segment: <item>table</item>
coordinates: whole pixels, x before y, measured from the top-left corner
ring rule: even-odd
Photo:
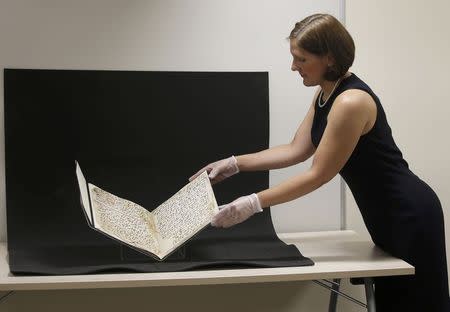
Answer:
[[[372,281],[372,277],[414,274],[414,267],[402,260],[393,257],[383,252],[371,242],[350,230],[342,231],[308,232],[301,233],[279,234],[280,238],[287,243],[296,245],[303,254],[315,262],[314,266],[271,268],[234,269],[176,272],[150,273],[131,273],[53,276],[15,276],[10,274],[7,259],[7,249],[5,243],[0,243],[0,291],[9,291],[3,298],[15,291],[28,290],[74,289],[103,288],[148,287],[201,285],[300,281],[314,281],[320,285],[327,288],[331,291],[330,304],[330,311],[335,311],[338,294],[359,304],[364,304],[339,291],[339,281],[343,278],[362,278],[364,282],[366,291],[367,308],[369,312],[375,312],[374,290]]]

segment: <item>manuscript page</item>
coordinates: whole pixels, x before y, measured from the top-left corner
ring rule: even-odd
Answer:
[[[156,230],[152,214],[144,208],[137,204],[114,195],[92,184],[89,184],[92,206],[94,214],[94,222],[97,228],[102,231],[113,237],[131,245],[148,251],[154,254],[159,254],[160,252]]]
[[[159,233],[161,241],[160,241],[162,256],[165,256],[182,244],[210,223],[214,215],[218,212],[218,208],[214,194],[206,171],[199,176],[184,187],[153,211],[155,223]]]

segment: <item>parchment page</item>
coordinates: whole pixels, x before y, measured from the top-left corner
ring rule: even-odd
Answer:
[[[179,246],[207,225],[209,224],[213,217],[218,211],[217,203],[206,171],[199,176],[184,187],[165,202],[156,208],[152,213],[155,218],[155,223],[159,233],[162,255],[165,255]]]
[[[76,174],[80,192],[81,198],[81,203],[84,210],[89,223],[91,226],[93,225],[91,213],[89,200],[87,183],[85,178],[77,161],[75,161],[76,165]]]
[[[152,214],[141,206],[128,200],[118,197],[92,184],[89,184],[92,206],[94,214],[94,221],[98,229],[115,238],[134,246],[148,251],[154,254],[160,254],[160,249],[156,235],[156,232]]]

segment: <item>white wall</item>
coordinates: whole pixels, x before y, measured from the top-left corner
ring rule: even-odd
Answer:
[[[303,86],[298,76],[290,71],[291,62],[287,37],[295,22],[300,18],[319,10],[339,15],[339,0],[288,0],[277,2],[269,0],[231,0],[223,1],[201,0],[134,0],[130,1],[112,0],[0,0],[0,68],[98,69],[127,70],[200,71],[269,71],[270,129],[270,146],[287,143],[292,139],[299,124],[309,107],[314,90]],[[339,179],[335,179],[320,190],[301,199],[275,207],[272,211],[274,225],[278,231],[284,232],[339,229],[341,225],[340,210],[340,190]],[[0,242],[6,239],[6,219],[4,173],[3,111],[3,74],[0,82]],[[308,167],[308,163],[285,169],[271,172],[270,182],[274,185]],[[193,172],[199,168],[192,168]]]
[[[287,37],[295,22],[305,16],[318,11],[333,13],[339,12],[339,0],[287,0],[283,1],[263,0],[232,0],[222,1],[200,0],[129,0],[0,0],[0,67],[27,68],[84,69],[214,71],[269,71],[271,129],[270,144],[275,145],[288,142],[293,136],[311,101],[313,89],[303,87],[297,74],[290,72],[291,59]],[[35,308],[46,311],[105,309],[112,311],[122,311],[128,307],[147,306],[149,302],[163,309],[164,304],[169,304],[171,309],[214,310],[218,311],[233,310],[237,311],[254,305],[243,293],[257,299],[262,311],[278,310],[293,311],[301,305],[326,307],[324,300],[314,300],[313,294],[317,288],[306,283],[276,284],[163,288],[113,290],[17,292],[0,305],[0,311],[25,311]],[[340,225],[339,179],[336,179],[321,190],[295,202],[273,210],[275,226],[280,230],[299,230],[339,229]],[[4,241],[6,237],[3,124],[3,75],[0,76],[0,240]],[[288,169],[271,173],[271,184],[276,183],[306,166]],[[186,300],[169,300],[170,295]],[[320,296],[326,299],[326,291],[320,290]],[[219,303],[225,292],[228,299]]]
[[[450,68],[450,45],[448,33],[450,22],[446,14],[450,11],[450,2],[446,0],[435,0],[431,2],[414,1],[366,0],[346,0],[346,23],[356,42],[357,56],[353,71],[366,80],[378,94],[386,110],[395,138],[413,170],[431,185],[440,196],[446,218],[449,214],[450,196],[449,164],[450,148],[446,135],[450,130],[449,119],[450,113],[448,88]],[[260,284],[173,288],[169,292],[164,289],[86,290],[80,291],[24,292],[13,295],[0,305],[0,311],[27,311],[37,307],[49,311],[107,310],[112,312],[127,309],[149,308],[153,301],[160,308],[165,302],[173,310],[181,307],[185,310],[190,307],[199,311],[307,311],[312,312],[327,311],[327,292],[312,283],[280,283],[276,284]],[[347,191],[347,227],[367,234],[350,193]],[[363,311],[365,310],[340,298],[338,311]],[[362,299],[363,295],[362,288],[344,285],[344,290]],[[280,70],[285,70],[284,63],[273,67],[281,66]],[[445,229],[449,234],[448,221]]]

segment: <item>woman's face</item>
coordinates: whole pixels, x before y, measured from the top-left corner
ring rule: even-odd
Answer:
[[[306,86],[313,86],[320,85],[324,81],[323,77],[327,69],[329,62],[329,56],[318,56],[298,47],[296,43],[295,39],[290,39],[290,51],[292,55],[293,59],[291,67],[291,70],[299,72],[299,73],[303,79],[303,84]]]

